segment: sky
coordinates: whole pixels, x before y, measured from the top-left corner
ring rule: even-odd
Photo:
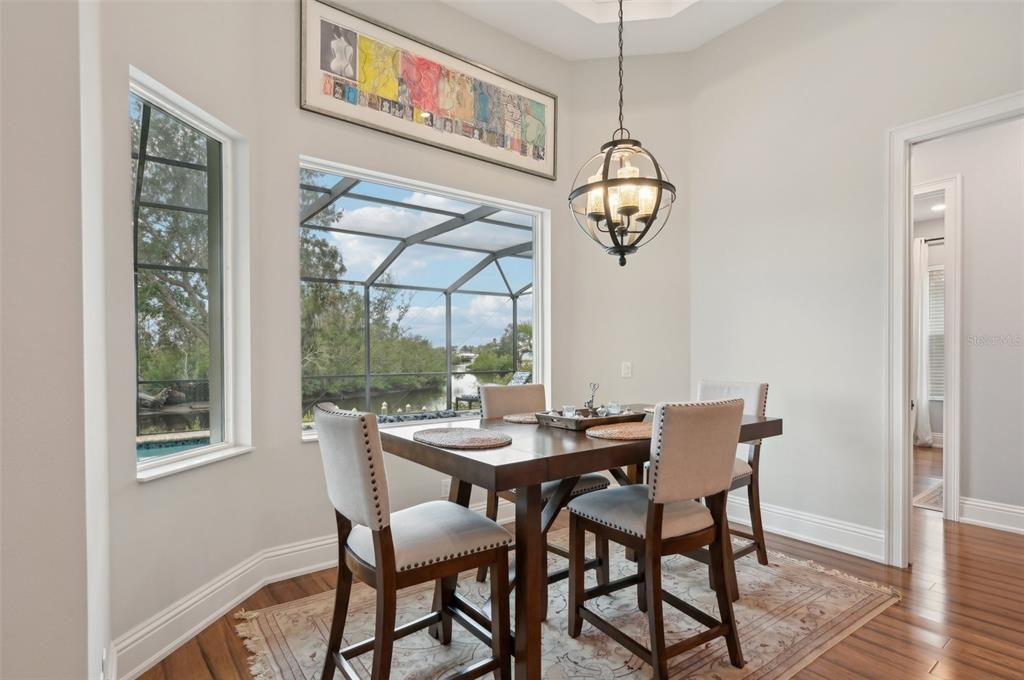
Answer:
[[[486,257],[485,253],[433,246],[425,243],[412,245],[398,257],[388,270],[393,283],[444,288],[452,284]],[[395,206],[384,205],[345,196],[336,203],[343,215],[332,223],[334,227],[403,238],[448,220],[448,216]],[[480,344],[500,337],[513,318],[511,298],[484,295],[454,294],[452,300],[452,339],[455,346]],[[318,232],[339,247],[347,269],[346,280],[365,280],[396,246],[396,240],[330,232]],[[406,291],[411,306],[402,324],[411,332],[426,337],[436,346],[444,346],[445,326],[444,295],[436,292]],[[526,242],[532,237],[528,231],[484,223],[474,223],[442,235],[437,240],[446,244],[496,250]],[[361,182],[350,192],[465,214],[479,206],[444,197],[380,184]],[[513,290],[518,290],[532,281],[532,259],[507,257],[498,261]],[[507,289],[497,266],[492,263],[462,287],[466,290],[506,293]],[[532,223],[532,216],[506,211],[493,217],[526,226]],[[532,295],[520,299],[519,319],[532,319]],[[339,176],[321,173],[313,177],[314,183],[328,188],[340,180]]]

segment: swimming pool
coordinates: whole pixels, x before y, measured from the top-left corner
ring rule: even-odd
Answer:
[[[209,437],[199,437],[195,438],[168,441],[150,441],[137,443],[137,459],[142,460],[155,457],[159,457],[181,452],[191,449],[209,445],[210,441]]]

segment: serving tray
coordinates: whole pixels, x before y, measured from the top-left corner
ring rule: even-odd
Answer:
[[[552,415],[546,412],[538,412],[536,415],[539,425],[574,431],[583,431],[591,427],[602,425],[641,421],[646,417],[642,411],[626,411],[617,415],[600,416],[594,415],[587,409],[577,409],[577,417],[567,417],[560,415]]]

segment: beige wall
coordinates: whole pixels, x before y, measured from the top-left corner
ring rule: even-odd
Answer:
[[[0,215],[3,247],[0,256],[0,347],[0,384],[2,460],[0,498],[2,553],[0,586],[2,639],[0,678],[45,680],[84,677],[87,662],[86,529],[83,393],[81,224],[77,47],[78,43],[78,5],[4,2],[0,4],[0,74],[3,134],[0,150]]]
[[[1021,30],[1024,7],[1018,3],[949,3],[783,3],[694,53],[687,61],[693,73],[680,85],[692,91],[690,175],[692,375],[763,379],[771,384],[768,410],[786,417],[786,436],[765,445],[761,495],[764,502],[878,529],[882,528],[886,315],[884,240],[885,130],[1024,88]]]
[[[662,233],[621,266],[580,231],[571,217],[567,221],[566,249],[556,250],[555,281],[568,304],[554,306],[556,317],[565,327],[574,329],[572,336],[558,335],[554,342],[560,358],[554,365],[564,372],[556,383],[556,397],[562,393],[567,400],[583,401],[587,382],[600,382],[599,399],[620,401],[683,400],[689,398],[689,318],[690,272],[687,215],[687,171],[686,98],[684,89],[664,86],[682,75],[679,56],[633,58],[627,61],[625,125],[653,153],[680,191],[677,202]],[[609,139],[617,126],[616,95],[617,64],[612,59],[573,64],[572,117],[567,130],[572,157],[567,180],[571,182],[580,166]],[[621,362],[631,361],[633,378],[621,378]],[[558,214],[565,211],[561,195],[552,207]]]
[[[946,178],[958,174],[962,176],[962,299],[961,464],[963,497],[1024,507],[1024,429],[1020,415],[1024,409],[1024,211],[1024,121],[1018,119],[915,146],[912,157],[912,180],[916,183]]]

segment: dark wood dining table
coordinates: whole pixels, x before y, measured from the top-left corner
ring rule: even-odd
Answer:
[[[449,500],[468,507],[472,485],[491,491],[516,490],[515,517],[515,593],[514,634],[515,678],[534,680],[541,677],[541,633],[547,587],[545,530],[553,521],[561,504],[549,503],[546,512],[539,485],[552,480],[569,480],[559,488],[567,493],[580,475],[619,468],[628,472],[617,477],[620,483],[636,483],[642,480],[642,465],[649,460],[650,440],[613,440],[592,438],[582,432],[537,425],[511,424],[499,419],[471,419],[440,423],[420,422],[380,429],[384,451],[448,475],[452,478]],[[506,433],[512,438],[511,444],[500,448],[477,450],[445,449],[415,441],[412,434],[423,429],[448,427],[481,428]],[[782,418],[745,416],[742,421],[739,443],[782,435]],[[646,404],[630,404],[630,408],[641,411]]]

